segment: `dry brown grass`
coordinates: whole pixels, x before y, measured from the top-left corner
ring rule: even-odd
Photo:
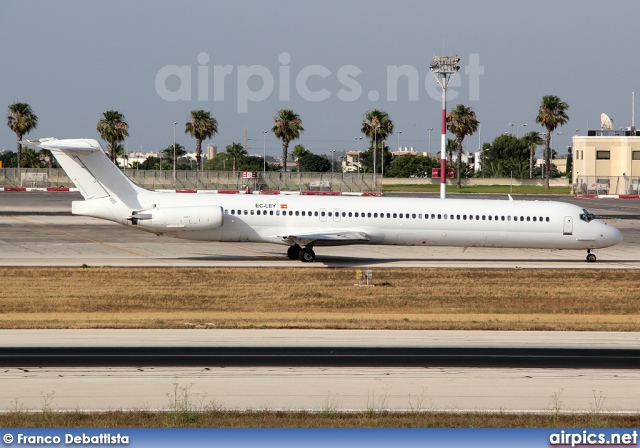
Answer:
[[[173,328],[196,327],[234,328],[315,328],[569,330],[636,331],[640,329],[640,273],[632,270],[578,270],[380,269],[374,270],[374,287],[355,287],[355,269],[125,268],[1,268],[3,283],[0,293],[0,328]]]

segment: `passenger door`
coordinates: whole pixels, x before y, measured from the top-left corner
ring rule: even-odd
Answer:
[[[568,216],[564,218],[563,233],[565,235],[572,235],[573,229],[573,218],[569,216]]]

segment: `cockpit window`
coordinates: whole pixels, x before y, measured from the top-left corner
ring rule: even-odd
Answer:
[[[583,213],[581,215],[580,213],[580,218],[582,221],[589,222],[596,218],[596,216],[592,213],[585,209],[583,209]]]

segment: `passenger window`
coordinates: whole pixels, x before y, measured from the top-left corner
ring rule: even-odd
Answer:
[[[387,218],[390,218],[391,216],[390,212],[389,214],[388,212],[386,215]]]
[[[549,217],[546,217],[545,221],[546,219],[546,222],[549,222]]]
[[[522,216],[520,216],[520,220],[521,222],[524,221],[524,217]]]
[[[489,222],[490,221],[492,220],[492,216],[490,214],[488,217]]]
[[[372,214],[369,212],[368,214],[367,212],[367,217],[370,218],[371,218]]]
[[[306,216],[306,212],[304,211],[302,211],[301,214],[302,216]]]
[[[328,217],[332,217],[332,212],[328,212]]]
[[[257,210],[256,213],[258,215],[262,214],[261,213],[260,210]]]
[[[534,215],[533,220],[535,223],[537,220],[537,219]]]
[[[378,218],[378,213],[374,213],[374,218]]]
[[[396,218],[397,216],[397,215],[395,212],[393,215],[393,218]]]
[[[269,215],[271,216],[275,215],[274,214],[273,210],[270,210]]]
[[[342,212],[342,217],[346,217],[346,212]]]
[[[318,212],[316,210],[314,213],[314,216],[318,217],[316,216],[318,216]]]
[[[401,212],[399,215],[399,218],[403,218],[403,214]]]
[[[321,212],[321,216],[324,217],[325,217],[325,212],[323,212],[325,211]]]
[[[352,217],[352,212],[348,212],[348,217]]]
[[[437,217],[437,219],[441,219],[441,214],[438,214]]]
[[[248,213],[248,211],[246,210],[244,210],[244,215],[247,215]]]
[[[418,214],[418,219],[422,219],[422,214]],[[415,219],[415,214],[414,217]]]
[[[431,214],[431,219],[435,219],[435,214]],[[438,215],[438,219],[440,219],[440,215]]]
[[[531,220],[529,216],[527,216],[527,221],[529,222]]]
[[[463,220],[466,220],[467,219],[467,215],[463,215]]]
[[[482,220],[486,220],[486,216],[484,215],[482,215]]]
[[[299,211],[295,211],[295,216],[299,216]]]
[[[280,211],[278,210],[276,210],[276,216],[280,216]]]
[[[359,216],[359,212],[355,212],[355,217],[358,218]]]
[[[250,213],[252,215],[254,215],[254,210],[251,210]]]

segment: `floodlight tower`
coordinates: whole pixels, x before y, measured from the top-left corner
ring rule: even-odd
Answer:
[[[446,196],[446,90],[453,78],[460,68],[458,64],[461,59],[457,56],[435,56],[430,64],[430,68],[436,79],[436,80],[443,90],[442,97],[441,154],[441,158],[440,177],[441,181],[440,196],[443,200]]]

